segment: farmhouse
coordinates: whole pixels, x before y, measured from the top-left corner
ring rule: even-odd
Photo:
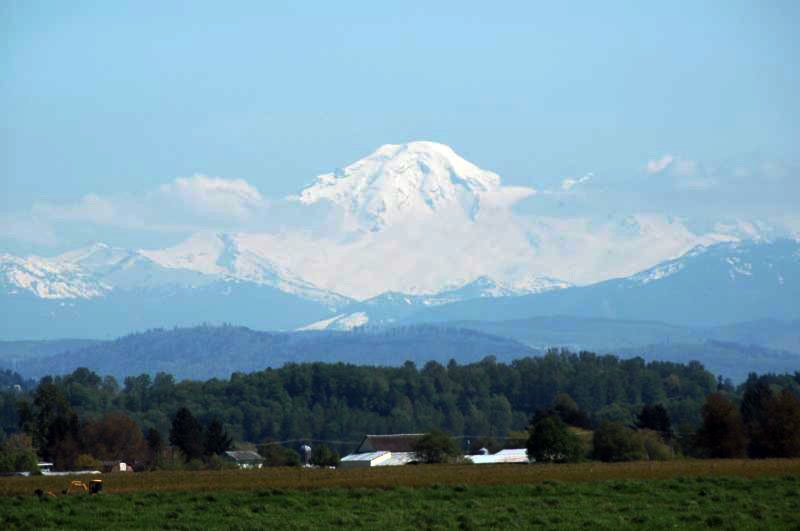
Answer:
[[[394,434],[390,435],[366,435],[354,453],[348,455],[341,459],[339,468],[355,468],[379,466],[397,466],[416,462],[416,456],[414,449],[416,442],[425,434]]]
[[[246,450],[248,451],[226,451],[225,456],[228,460],[232,461],[240,468],[245,469],[262,468],[264,459],[258,452]]]

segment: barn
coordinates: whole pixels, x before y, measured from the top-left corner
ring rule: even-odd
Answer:
[[[264,459],[261,455],[254,451],[244,450],[246,451],[226,451],[225,456],[228,460],[233,461],[238,467],[243,469],[262,468]]]
[[[477,455],[464,456],[475,464],[492,464],[513,463],[528,464],[529,462],[526,449],[522,448],[523,449],[507,449],[501,450],[494,454],[488,453]]]
[[[417,442],[425,434],[405,434],[371,435],[367,434],[362,440],[355,452],[341,459],[339,468],[359,468],[379,466],[398,466],[416,462],[416,456],[414,449]]]

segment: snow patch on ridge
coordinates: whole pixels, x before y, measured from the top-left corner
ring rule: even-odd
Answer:
[[[325,304],[333,308],[349,303],[350,299],[328,290],[321,289],[302,278],[288,268],[277,263],[269,257],[268,250],[249,245],[247,239],[238,234],[212,233],[198,233],[187,240],[171,248],[152,251],[141,251],[142,255],[146,256],[165,268],[190,270],[225,279],[232,279],[252,282],[273,287],[282,291]]]
[[[33,256],[25,258],[4,254],[0,256],[0,282],[9,293],[29,292],[37,297],[45,299],[75,299],[80,298],[89,299],[105,295],[111,287],[92,278],[75,265],[67,263],[60,263],[39,257]]]
[[[673,261],[661,266],[656,267],[639,274],[633,276],[632,280],[642,285],[648,284],[651,282],[663,279],[673,275],[684,269],[685,265],[683,262]]]
[[[351,314],[341,314],[329,319],[318,321],[296,329],[296,331],[319,331],[326,330],[349,331],[355,328],[366,325],[370,320],[367,312],[356,312]]]

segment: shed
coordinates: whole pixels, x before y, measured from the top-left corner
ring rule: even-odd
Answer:
[[[261,455],[254,451],[246,450],[242,451],[225,451],[225,457],[234,462],[238,467],[243,469],[262,468],[264,459]]]
[[[340,468],[361,468],[379,466],[385,461],[391,458],[392,453],[387,451],[379,451],[375,452],[359,453],[350,454],[342,458],[339,465]]]

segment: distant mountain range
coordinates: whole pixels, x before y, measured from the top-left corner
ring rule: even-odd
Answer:
[[[389,366],[411,361],[421,366],[431,360],[445,364],[452,358],[462,363],[474,362],[491,355],[502,362],[542,353],[513,340],[470,330],[425,326],[406,327],[379,332],[313,332],[271,333],[231,326],[199,326],[190,328],[161,329],[76,347],[56,341],[40,341],[41,353],[31,352],[31,344],[0,342],[0,368],[11,368],[25,377],[36,378],[49,374],[66,374],[79,367],[86,367],[100,374],[111,374],[121,381],[125,376],[166,372],[180,379],[205,379],[230,376],[233,372],[250,372],[293,362],[341,362]],[[67,349],[55,354],[51,351],[60,345]],[[21,356],[13,354],[18,347],[23,347]]]
[[[523,286],[506,286],[484,276],[459,287],[428,295],[418,295],[387,293],[362,302],[331,292],[319,289],[249,252],[239,252],[236,242],[225,234],[206,234],[192,239],[190,252],[184,245],[166,252],[131,251],[99,244],[50,259],[0,255],[0,305],[7,315],[0,323],[0,337],[43,339],[65,337],[110,338],[133,331],[167,326],[189,326],[203,322],[240,324],[260,329],[326,328],[345,330],[367,323],[358,319],[363,308],[370,308],[372,324],[391,324],[411,308],[421,308],[479,297],[511,296],[567,287],[569,283],[549,278],[532,279]]]
[[[800,320],[790,321],[765,320],[745,322],[716,327],[683,326],[654,321],[618,320],[602,318],[560,316],[545,316],[517,320],[501,321],[450,321],[445,324],[450,327],[470,329],[493,335],[510,338],[539,350],[564,347],[574,350],[590,350],[598,352],[612,352],[656,345],[702,345],[712,341],[733,343],[743,345],[757,345],[777,351],[787,351],[797,354],[800,360]]]
[[[234,267],[229,271],[195,271],[161,264],[145,254],[98,246],[48,260],[0,257],[0,302],[6,314],[0,324],[0,337],[41,339],[65,337],[112,338],[129,332],[165,326],[190,326],[200,323],[234,323],[260,329],[349,330],[359,326],[382,327],[413,324],[470,321],[510,321],[557,315],[588,318],[660,322],[684,326],[714,326],[765,319],[791,320],[800,318],[800,244],[794,240],[734,242],[696,248],[678,259],[670,260],[632,276],[580,287],[550,278],[539,278],[520,291],[483,276],[461,287],[426,295],[389,292],[361,301],[316,289],[297,280],[283,282],[284,276],[248,269],[250,278]],[[642,343],[621,335],[613,347]],[[222,247],[228,244],[222,234],[214,240]]]
[[[12,369],[26,378],[68,373],[79,367],[87,367],[100,374],[110,374],[121,380],[128,376],[166,372],[180,379],[203,379],[228,376],[235,372],[249,372],[296,362],[344,362],[370,365],[397,366],[409,360],[420,366],[430,361],[470,363],[491,355],[504,362],[525,357],[541,355],[546,349],[564,347],[574,351],[593,351],[600,354],[611,353],[624,357],[641,357],[648,361],[701,362],[711,372],[741,382],[752,372],[791,373],[800,369],[800,322],[763,321],[709,329],[674,326],[653,322],[557,317],[501,322],[471,322],[403,327],[382,330],[361,328],[348,332],[307,332],[271,333],[231,326],[201,326],[188,328],[162,329],[128,335],[112,341],[55,340],[51,341],[0,342],[0,368]]]
[[[800,318],[800,242],[792,239],[765,243],[753,242],[724,243],[706,247],[698,247],[678,259],[670,260],[632,276],[580,287],[575,287],[526,296],[469,300],[417,311],[400,322],[443,322],[473,320],[509,320],[552,315],[565,315],[630,320],[649,320],[689,326],[718,326],[737,322],[764,319],[792,320]]]

